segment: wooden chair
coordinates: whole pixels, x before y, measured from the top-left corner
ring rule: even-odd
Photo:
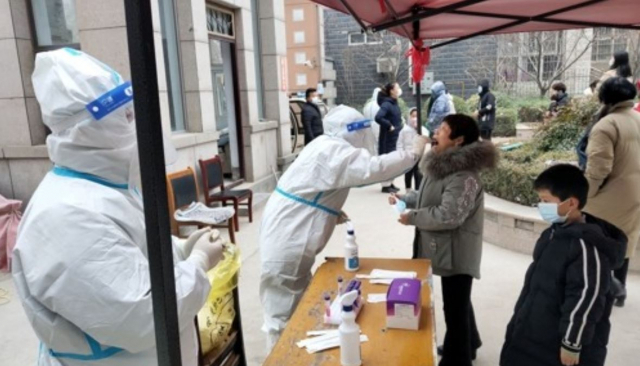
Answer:
[[[224,225],[210,225],[195,221],[191,222],[178,222],[174,217],[175,211],[188,207],[191,203],[199,201],[199,193],[196,176],[193,169],[190,167],[187,169],[173,173],[167,175],[167,187],[169,206],[169,210],[171,222],[171,230],[173,235],[180,237],[180,227],[185,226],[196,226],[200,228],[207,226],[215,228],[227,228],[229,233],[229,238],[232,243],[235,243],[235,232],[232,218]]]
[[[229,186],[225,187],[223,175],[223,163],[219,156],[206,160],[198,160],[201,168],[205,200],[206,205],[209,206],[216,202],[221,202],[223,206],[227,206],[227,202],[232,202],[235,212],[234,219],[236,230],[239,231],[239,205],[246,205],[249,213],[249,222],[253,222],[252,201],[253,193],[250,189],[232,190],[244,181],[236,182]],[[215,191],[219,188],[218,192]]]

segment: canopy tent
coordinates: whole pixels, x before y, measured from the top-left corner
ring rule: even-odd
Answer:
[[[358,22],[364,32],[377,32],[388,30],[413,41],[414,50],[409,53],[413,61],[413,81],[419,84],[429,61],[429,50],[437,48],[474,37],[482,35],[540,31],[550,31],[596,27],[610,27],[640,30],[640,0],[634,0],[421,0],[312,0],[317,3],[341,12],[349,14]],[[425,40],[440,40],[427,47],[423,46]],[[422,108],[418,108],[418,127],[422,126],[420,112]],[[420,93],[416,93],[417,105],[420,106]]]

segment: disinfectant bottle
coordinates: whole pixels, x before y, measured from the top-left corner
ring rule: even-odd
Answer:
[[[341,301],[342,306],[341,319],[341,323],[339,327],[340,350],[341,364],[343,366],[360,366],[362,363],[361,359],[360,338],[360,329],[355,320],[356,319],[356,315],[354,307],[354,303],[358,295],[358,292],[354,290],[342,296]]]
[[[347,233],[345,245],[345,270],[353,272],[359,270],[359,266],[358,247],[356,241],[355,232],[353,226],[349,220],[346,224],[347,224]]]

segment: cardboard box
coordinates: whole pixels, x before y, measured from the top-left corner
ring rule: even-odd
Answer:
[[[418,279],[394,279],[388,289],[387,298],[387,328],[418,330],[420,322],[422,304],[421,289],[421,281]]]

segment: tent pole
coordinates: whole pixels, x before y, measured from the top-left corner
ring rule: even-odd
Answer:
[[[422,116],[421,103],[422,105],[421,96],[421,80],[415,83],[416,97],[417,119],[417,131],[420,136],[422,133]],[[413,22],[413,36],[415,44],[417,44],[417,42],[420,38],[420,22],[421,21],[417,20]],[[411,66],[414,67],[414,65]]]

